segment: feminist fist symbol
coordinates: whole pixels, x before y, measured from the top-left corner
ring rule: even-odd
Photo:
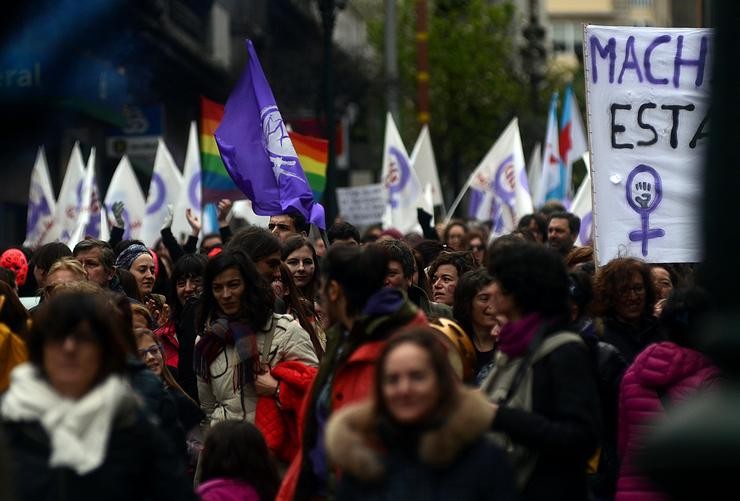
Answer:
[[[634,197],[636,203],[643,209],[647,209],[652,198],[651,189],[651,183],[642,181],[644,182],[637,182],[635,185],[635,189],[639,191],[637,191],[637,196]]]
[[[649,216],[660,204],[662,197],[662,181],[657,171],[651,166],[640,164],[631,171],[628,177],[626,185],[626,199],[631,208],[640,215],[641,229],[629,232],[628,237],[632,242],[641,242],[643,256],[648,256],[648,243],[650,239],[659,238],[665,236],[665,231],[660,228],[650,228],[649,221]],[[644,180],[633,183],[638,175],[643,179],[647,177],[652,179],[652,183]]]

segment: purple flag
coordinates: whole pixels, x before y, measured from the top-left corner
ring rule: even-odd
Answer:
[[[216,141],[227,171],[237,186],[252,202],[252,210],[259,215],[275,215],[298,212],[313,224],[325,230],[325,217],[323,207],[314,201],[313,194],[288,133],[251,41],[247,40],[249,61],[246,69],[226,103],[224,117],[215,134]]]

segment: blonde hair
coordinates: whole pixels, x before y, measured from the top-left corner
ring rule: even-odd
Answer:
[[[60,270],[66,270],[71,272],[76,275],[76,280],[82,281],[88,279],[87,273],[80,262],[76,258],[69,256],[65,256],[54,262],[47,272],[47,280],[50,275]]]

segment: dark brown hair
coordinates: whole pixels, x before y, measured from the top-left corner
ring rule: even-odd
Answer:
[[[437,387],[439,400],[435,414],[443,416],[449,413],[457,402],[458,393],[458,380],[453,369],[450,364],[446,349],[432,327],[415,327],[400,332],[391,337],[382,351],[377,361],[374,382],[375,408],[378,415],[383,419],[394,421],[384,400],[382,391],[385,368],[389,355],[398,347],[405,344],[412,344],[422,349],[428,354],[433,371],[437,379]]]
[[[61,340],[73,334],[78,327],[86,325],[95,341],[100,347],[101,360],[100,369],[96,384],[111,374],[122,374],[125,368],[126,358],[128,352],[121,326],[120,316],[110,314],[111,305],[107,296],[84,293],[70,293],[53,297],[43,302],[34,315],[34,320],[30,331],[28,344],[29,360],[40,369],[45,377],[45,370],[43,366],[43,351],[46,343]]]

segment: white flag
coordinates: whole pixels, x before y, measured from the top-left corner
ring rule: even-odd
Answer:
[[[536,200],[537,196],[539,192],[542,180],[542,160],[541,143],[537,142],[535,145],[529,158],[529,163],[527,168],[530,193],[532,194],[533,204]]]
[[[108,213],[112,215],[112,207],[113,203],[120,201],[124,203],[123,217],[125,226],[124,239],[139,238],[145,214],[145,201],[143,193],[127,156],[125,154],[121,159],[114,173],[107,191],[104,203]]]
[[[92,148],[87,164],[81,191],[81,204],[79,214],[77,227],[67,242],[68,246],[72,248],[80,241],[89,236],[98,239],[108,240],[108,230],[107,225],[103,222],[105,218],[105,212],[102,206],[100,193],[97,182],[95,170],[96,150]]]
[[[581,224],[579,234],[575,244],[579,245],[588,245],[592,243],[592,228],[593,222],[592,209],[592,187],[589,163],[589,156],[587,151],[582,157],[587,166],[586,176],[581,183],[575,195],[570,211],[581,219]]]
[[[190,207],[196,217],[201,218],[201,202],[202,198],[201,177],[201,158],[198,139],[196,122],[192,121],[190,127],[188,141],[183,172],[183,177],[182,188],[175,204],[172,231],[176,238],[180,240],[182,236],[191,234],[191,230],[186,218],[184,211]]]
[[[535,201],[535,205],[540,206],[549,200],[554,199],[562,202],[566,199],[565,180],[565,169],[560,158],[559,143],[559,137],[557,115],[557,107],[558,93],[553,93],[551,100],[548,117],[547,128],[545,139],[545,145],[542,162],[543,168],[543,174]]]
[[[79,144],[75,141],[70,157],[65,175],[55,209],[53,234],[49,233],[49,241],[58,240],[67,244],[78,226],[78,217],[81,209],[82,199],[82,190],[85,172],[85,168]]]
[[[583,123],[571,85],[567,87],[563,102],[563,109],[561,117],[561,127],[559,139],[560,155],[565,168],[566,176],[565,184],[566,188],[566,197],[569,198],[571,194],[572,174],[572,165],[588,151],[588,146],[584,130]]]
[[[417,208],[422,202],[423,190],[415,171],[411,167],[411,163],[406,150],[391,114],[387,113],[384,147],[383,157],[382,178],[388,194],[387,204],[383,218],[383,223],[386,228],[392,227],[397,229],[402,233],[420,230],[417,215]]]
[[[412,151],[410,159],[414,170],[422,186],[431,185],[433,206],[440,205],[444,206],[444,202],[435,158],[432,146],[430,134],[427,125],[424,125]]]
[[[156,154],[146,204],[146,214],[143,224],[140,239],[148,246],[152,247],[160,236],[160,229],[168,211],[167,204],[175,205],[182,190],[183,178],[163,140],[160,137]]]
[[[22,245],[35,249],[44,244],[49,242],[48,236],[53,232],[55,205],[54,195],[43,146],[38,151],[31,176],[28,204],[26,238]]]
[[[481,221],[493,221],[492,236],[501,235],[515,229],[519,219],[533,210],[526,172],[517,118],[514,118],[494,144],[481,162],[472,173],[466,185],[466,190],[469,186],[471,190],[468,216]]]

